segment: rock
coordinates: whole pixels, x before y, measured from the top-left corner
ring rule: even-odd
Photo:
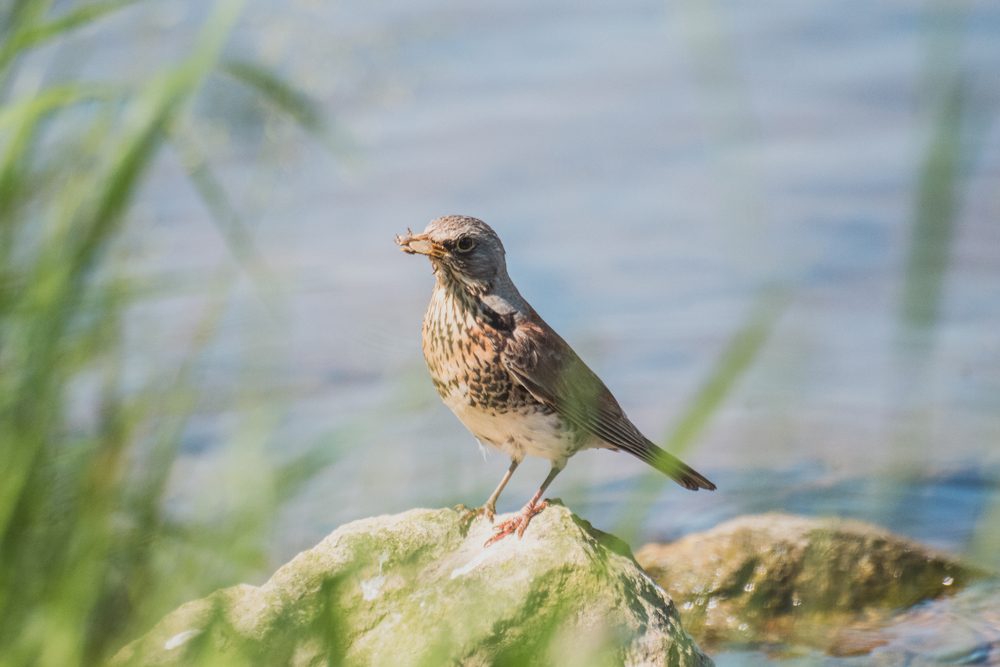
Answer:
[[[457,509],[421,510],[357,521],[337,529],[317,546],[298,555],[259,587],[239,585],[178,607],[144,636],[118,652],[113,664],[156,665],[193,664],[218,657],[227,664],[313,665],[471,665],[520,664],[712,665],[682,628],[676,611],[668,596],[639,568],[624,545],[554,504],[535,518],[523,539],[507,538],[486,549],[482,545],[491,534],[491,524],[479,518],[466,528]]]
[[[871,632],[856,630],[920,601],[950,593],[983,575],[925,547],[863,522],[769,514],[737,518],[704,533],[691,535],[671,544],[650,544],[637,551],[636,560],[667,590],[678,606],[685,628],[700,642],[710,646],[721,642],[801,644],[841,655],[866,653],[880,643]]]

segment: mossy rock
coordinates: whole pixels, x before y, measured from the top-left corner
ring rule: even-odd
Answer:
[[[736,518],[704,533],[694,534],[670,544],[647,544],[636,553],[637,561],[665,588],[677,604],[686,629],[705,646],[722,642],[802,644],[838,654],[864,653],[873,646],[857,641],[851,627],[870,624],[921,601],[952,593],[985,574],[933,550],[869,524],[857,521],[800,517],[781,514],[766,514]]]
[[[144,636],[121,650],[114,664],[125,665],[254,664],[312,666],[333,664],[356,665],[711,665],[686,633],[668,596],[639,568],[623,544],[595,530],[560,505],[552,505],[534,519],[523,539],[509,537],[485,549],[483,545],[493,530],[483,518],[466,525],[458,509],[420,510],[352,522],[338,529],[315,547],[298,555],[259,587],[244,585],[223,590],[174,610]]]

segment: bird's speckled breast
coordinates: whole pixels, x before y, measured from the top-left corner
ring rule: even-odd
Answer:
[[[513,456],[533,455],[551,459],[561,459],[578,447],[567,441],[570,435],[563,426],[561,418],[512,379],[504,367],[500,356],[509,333],[493,326],[488,317],[477,316],[477,303],[470,297],[454,292],[438,284],[435,289],[423,323],[423,352],[433,383],[444,402],[478,439],[501,449]]]
[[[452,397],[460,397],[471,406],[503,413],[510,410],[532,406],[542,407],[524,388],[514,382],[502,365],[501,352],[505,343],[504,333],[493,327],[481,317],[476,317],[476,303],[465,300],[445,288],[436,286],[423,325],[423,351],[434,385],[447,404]]]

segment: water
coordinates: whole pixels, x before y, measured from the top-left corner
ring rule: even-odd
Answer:
[[[910,2],[529,2],[521,0],[485,5],[443,0],[379,3],[276,2],[252,1],[236,34],[235,51],[263,59],[305,86],[332,116],[341,143],[333,154],[244,101],[232,83],[213,79],[199,107],[220,172],[252,226],[276,296],[267,305],[249,279],[241,277],[203,371],[209,397],[188,431],[174,486],[179,506],[235,463],[218,452],[246,426],[248,411],[274,431],[265,453],[276,458],[317,444],[337,457],[287,506],[273,541],[277,563],[345,521],[371,514],[484,499],[508,464],[496,453],[485,464],[470,437],[438,401],[421,365],[418,330],[432,283],[427,262],[398,253],[391,236],[447,212],[477,215],[496,227],[507,247],[511,274],[527,298],[603,377],[637,424],[655,440],[668,432],[765,286],[788,286],[791,298],[763,352],[684,458],[720,484],[717,494],[686,494],[666,482],[637,540],[672,538],[739,514],[771,509],[867,518],[954,553],[975,552],[976,536],[996,499],[1000,428],[1000,131],[993,121],[1000,98],[1000,5],[969,2],[954,38],[939,38],[940,17]],[[939,324],[910,357],[898,314],[921,161],[932,138],[937,102],[931,62],[960,66],[967,84],[956,223]],[[138,207],[135,234],[137,273],[198,276],[231,259],[172,156],[165,157]],[[642,468],[624,455],[590,451],[575,458],[551,491],[604,530],[618,525]],[[144,63],[182,50],[200,9],[163,1],[129,17],[154,55],[132,60],[127,37],[95,44],[84,68],[111,77],[141,77]],[[192,288],[137,309],[131,322],[137,368],[155,368],[182,358],[207,300],[198,281]],[[531,461],[520,469],[500,503],[502,511],[519,507],[545,474],[545,464]],[[720,665],[769,659],[761,652],[722,655]]]
[[[848,657],[833,657],[803,651],[779,653],[783,647],[773,647],[770,652],[724,651],[713,654],[717,667],[733,667],[779,661],[785,667],[800,667],[820,665],[827,667],[859,667],[863,665],[910,665],[917,667],[936,665],[991,665],[1000,662],[1000,605],[996,602],[1000,593],[996,581],[972,587],[950,598],[924,603],[898,616],[884,627],[855,632],[855,639],[876,647],[868,654]]]

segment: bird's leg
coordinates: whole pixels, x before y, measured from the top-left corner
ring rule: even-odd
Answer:
[[[504,475],[496,488],[487,500],[482,509],[492,524],[496,511],[496,503],[500,495],[512,476],[514,472],[520,463],[520,459],[512,458],[510,466]]]
[[[496,503],[500,495],[522,460],[517,458],[512,458],[510,465],[499,484],[489,497],[486,502],[482,507],[467,510],[463,520],[470,520],[478,516],[485,515],[492,523],[494,519],[496,511]]]
[[[537,491],[517,515],[505,521],[496,527],[494,535],[483,546],[488,546],[517,531],[518,537],[522,537],[532,518],[547,507],[549,501],[541,500],[542,496],[547,488],[562,469],[566,463],[558,464],[554,461],[549,473]]]

